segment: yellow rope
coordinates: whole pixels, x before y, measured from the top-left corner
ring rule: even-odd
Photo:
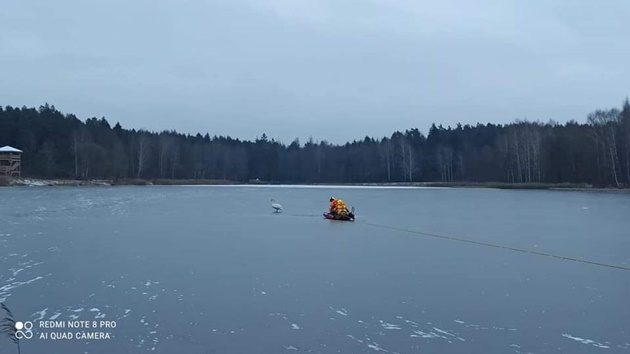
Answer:
[[[420,231],[380,224],[362,221],[355,221],[364,225],[412,234],[441,239],[466,243],[489,247],[514,251],[517,252],[542,256],[563,260],[576,262],[615,269],[621,270],[630,271],[630,267],[594,261],[573,257],[532,250],[528,249],[514,247],[467,239],[458,237],[442,235],[438,234]],[[316,217],[321,216],[316,214],[294,214],[291,216],[306,217]]]
[[[542,256],[593,265],[628,271],[630,271],[630,267],[593,261],[585,259],[578,258],[537,251],[528,249],[506,246],[456,237],[448,236],[425,232],[379,224],[367,222],[361,222],[362,224],[374,227],[386,229],[418,235],[454,241],[461,242],[502,249]]]

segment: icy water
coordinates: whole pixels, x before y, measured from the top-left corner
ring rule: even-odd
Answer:
[[[281,353],[285,352],[344,353],[378,352],[397,353],[630,353],[630,271],[565,260],[383,228],[392,227],[630,267],[630,194],[470,189],[432,189],[158,186],[154,187],[41,187],[0,189],[0,298],[12,309],[17,320],[36,322],[33,339],[21,341],[22,353]],[[39,339],[39,334],[70,331],[37,328],[42,320],[116,320],[111,339]],[[358,210],[356,223],[328,221],[320,217],[331,195],[342,197]],[[16,347],[5,337],[0,337],[0,353],[16,353]],[[284,205],[284,214],[272,214],[270,204],[271,197]]]

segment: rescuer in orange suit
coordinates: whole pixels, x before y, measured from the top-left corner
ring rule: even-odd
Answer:
[[[337,200],[333,197],[331,197],[329,201],[330,201],[329,206],[329,212],[332,214],[336,214],[337,212]]]

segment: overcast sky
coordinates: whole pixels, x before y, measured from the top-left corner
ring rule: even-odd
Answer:
[[[586,114],[597,108],[618,107],[630,92],[630,1],[518,1],[290,0],[129,1],[3,0],[0,4],[0,105],[38,106],[47,101],[66,113],[75,113],[81,118],[105,116],[112,124],[119,120],[124,127],[218,134],[250,139],[263,133],[289,143],[295,137],[340,142],[362,137],[388,135],[395,130],[417,127],[426,133],[431,123],[509,122],[515,119],[584,121]]]

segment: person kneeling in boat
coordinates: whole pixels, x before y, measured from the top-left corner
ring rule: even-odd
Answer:
[[[334,215],[335,213],[336,215],[337,206],[337,202],[336,198],[332,197],[331,197],[329,201],[330,201],[329,206],[329,212]]]
[[[329,210],[331,214],[343,216],[348,215],[348,210],[344,201],[340,199],[337,199],[333,197],[330,198]]]

